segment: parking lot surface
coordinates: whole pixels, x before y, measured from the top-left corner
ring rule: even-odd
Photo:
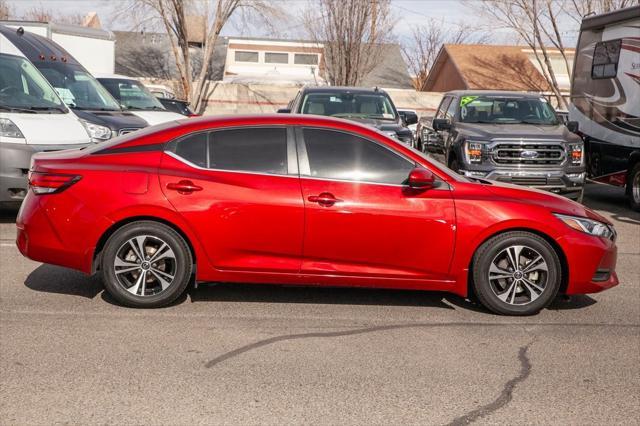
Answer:
[[[618,272],[621,285],[603,293],[558,301],[535,317],[515,318],[496,316],[460,298],[443,293],[247,285],[208,285],[193,289],[175,305],[158,310],[136,310],[117,306],[104,292],[99,280],[67,269],[36,263],[22,257],[14,246],[15,228],[12,215],[4,215],[0,228],[0,424],[280,424],[284,423],[347,424],[637,424],[640,417],[640,216],[626,208],[622,189],[589,185],[585,203],[614,220],[618,233]]]

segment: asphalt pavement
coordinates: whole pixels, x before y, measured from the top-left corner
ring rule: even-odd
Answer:
[[[620,286],[599,294],[561,299],[535,317],[513,318],[494,315],[458,297],[442,293],[249,285],[210,285],[192,289],[176,305],[156,310],[136,310],[117,306],[104,292],[100,281],[77,272],[24,259],[14,246],[15,228],[12,215],[3,216],[0,225],[0,425],[57,424],[146,424],[169,425],[216,424],[535,424],[640,424],[640,216],[626,208],[621,189],[590,185],[585,203],[614,220],[618,233]]]

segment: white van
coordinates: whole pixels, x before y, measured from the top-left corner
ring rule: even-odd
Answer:
[[[82,123],[67,107],[47,81],[33,65],[7,38],[0,34],[0,208],[17,208],[26,195],[28,187],[27,177],[32,154],[41,151],[50,151],[82,147],[90,142],[90,137]]]
[[[138,80],[134,78],[112,74],[113,75],[97,74],[96,78],[122,106],[126,110],[136,115],[153,125],[186,118],[183,115],[168,111],[164,107],[156,97]]]

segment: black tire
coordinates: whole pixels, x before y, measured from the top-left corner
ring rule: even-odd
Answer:
[[[483,306],[495,313],[505,315],[522,316],[536,314],[554,300],[560,288],[562,273],[561,265],[558,255],[554,249],[546,240],[539,236],[528,232],[520,231],[513,231],[495,236],[484,243],[477,250],[473,260],[473,288],[478,299]],[[543,290],[536,299],[524,304],[512,304],[500,299],[492,287],[488,277],[492,262],[506,249],[515,245],[522,246],[535,250],[545,261],[548,272],[546,272],[546,284]],[[522,292],[522,297],[526,299],[526,292]]]
[[[640,162],[636,162],[634,166],[630,170],[626,186],[626,192],[629,202],[631,209],[635,211],[640,211]]]
[[[187,244],[180,234],[168,226],[154,221],[137,221],[123,226],[110,236],[105,245],[101,258],[101,277],[108,292],[118,302],[126,306],[138,308],[155,308],[165,306],[173,302],[184,292],[190,281],[193,269],[193,257]],[[166,288],[161,286],[156,274],[149,273],[150,283],[146,280],[139,292],[144,293],[147,289],[150,294],[144,295],[133,294],[124,286],[116,275],[116,256],[122,259],[121,253],[128,248],[127,244],[132,238],[146,236],[145,242],[152,242],[165,243],[172,252],[170,257],[162,262],[170,262],[171,271],[173,278]],[[144,262],[149,269],[150,262]],[[135,260],[131,263],[141,263]],[[154,288],[157,293],[151,293]],[[135,249],[128,252],[133,253]]]

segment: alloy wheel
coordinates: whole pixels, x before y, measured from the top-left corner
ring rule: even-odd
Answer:
[[[640,204],[640,173],[636,173],[634,177],[633,176],[632,187],[632,193],[633,199],[636,204]]]
[[[503,302],[512,305],[526,305],[538,299],[546,289],[549,272],[549,268],[545,259],[539,252],[532,248],[524,245],[513,245],[502,250],[495,256],[489,268],[488,277],[491,289],[496,296]]]
[[[177,265],[175,253],[167,243],[158,237],[150,235],[139,235],[128,240],[117,250],[113,266],[115,275],[119,284],[128,292],[137,296],[150,296],[158,294],[167,289],[173,283],[176,273]]]

